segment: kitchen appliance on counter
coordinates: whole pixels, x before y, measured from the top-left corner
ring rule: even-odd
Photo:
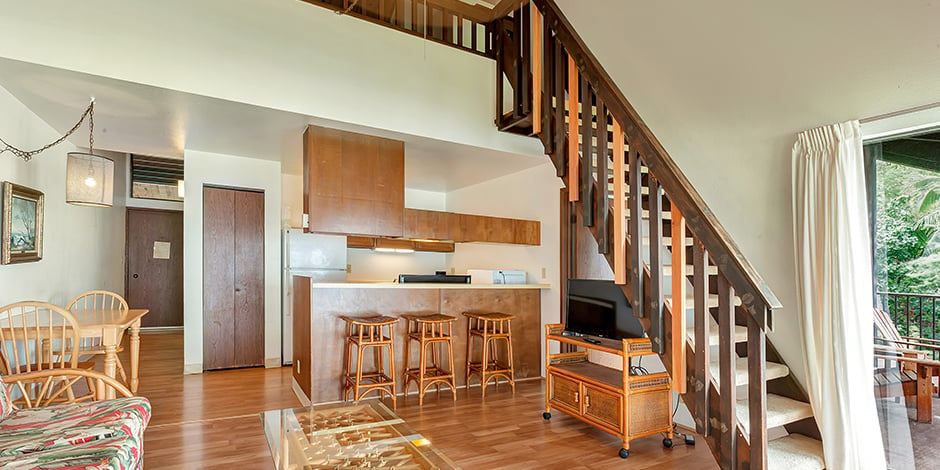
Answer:
[[[309,277],[315,282],[346,282],[347,245],[346,236],[304,233],[302,229],[284,229],[282,235],[282,364],[286,365],[292,363],[292,275],[301,275]]]
[[[398,283],[445,283],[468,284],[470,283],[470,276],[466,275],[448,275],[443,271],[439,271],[432,275],[399,274]]]
[[[526,271],[520,270],[490,270],[468,269],[467,271],[471,278],[471,284],[527,284],[527,275]]]

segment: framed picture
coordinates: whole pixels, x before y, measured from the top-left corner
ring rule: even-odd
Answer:
[[[42,257],[43,225],[43,215],[44,197],[43,193],[29,188],[4,181],[2,185],[2,240],[0,246],[0,264],[7,264],[25,262],[39,261]]]

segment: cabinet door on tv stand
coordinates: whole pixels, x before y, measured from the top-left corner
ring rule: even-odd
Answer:
[[[549,373],[550,385],[551,401],[553,405],[557,405],[563,408],[567,408],[576,413],[580,414],[580,382],[558,374]]]
[[[618,430],[622,430],[623,418],[623,404],[622,395],[592,387],[586,384],[584,386],[584,416],[596,421],[601,422]]]

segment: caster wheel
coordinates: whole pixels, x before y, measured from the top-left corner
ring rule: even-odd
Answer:
[[[624,459],[628,458],[630,453],[629,450],[625,449],[621,449],[618,454],[620,458]]]
[[[551,415],[552,416],[550,412],[543,412],[542,415],[543,419],[547,420],[551,419]]]
[[[666,448],[670,448],[673,446],[673,442],[672,439],[666,438],[664,438],[662,442],[664,447]]]

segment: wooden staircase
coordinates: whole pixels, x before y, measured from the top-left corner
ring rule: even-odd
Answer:
[[[773,311],[782,306],[649,129],[584,44],[552,0],[531,0],[506,18],[495,21],[493,25],[497,74],[497,125],[501,130],[539,137],[568,191],[572,218],[583,222],[604,255],[673,380],[673,386],[696,420],[696,432],[703,436],[722,468],[775,468],[791,470],[824,468],[819,432],[806,394],[765,335],[773,326]]]

